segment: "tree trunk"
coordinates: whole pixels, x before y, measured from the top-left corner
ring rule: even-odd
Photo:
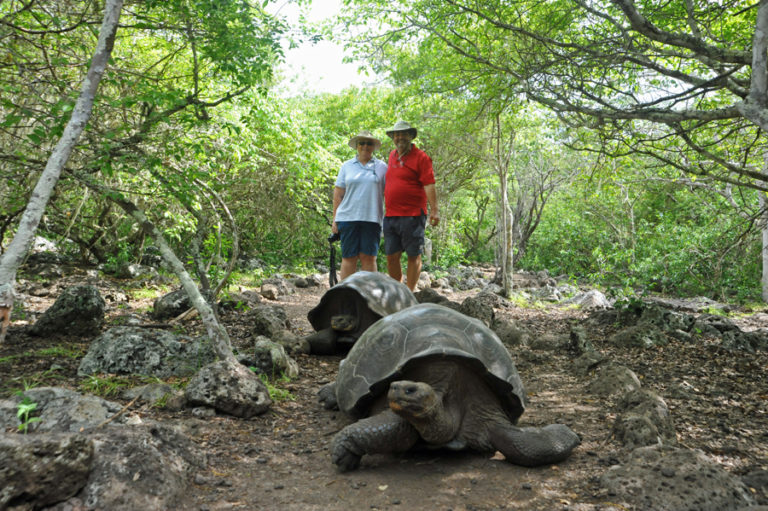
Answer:
[[[763,301],[768,303],[768,200],[765,192],[760,191],[759,194],[760,219],[759,224],[762,236],[762,244],[761,248],[762,264],[761,295]],[[768,177],[768,150],[763,153],[764,163],[763,171]]]
[[[514,226],[512,210],[509,204],[508,189],[509,170],[512,156],[515,133],[512,129],[506,139],[502,132],[501,115],[497,114],[495,118],[491,137],[493,158],[492,165],[499,180],[500,194],[498,206],[499,214],[497,221],[500,225],[500,245],[499,262],[501,270],[502,292],[507,299],[511,296],[513,285],[513,242]]]
[[[507,172],[503,172],[499,177],[501,181],[501,200],[500,204],[502,219],[502,234],[501,238],[502,242],[501,258],[503,295],[507,298],[511,297],[513,285],[513,217],[507,194]]]
[[[768,211],[766,208],[767,204],[765,192],[759,192],[761,213],[761,223],[762,245],[761,249],[762,259],[762,270],[761,293],[762,300],[768,304]]]
[[[7,250],[0,259],[0,345],[4,341],[14,301],[14,287],[17,270],[27,253],[34,237],[35,233],[54,188],[67,162],[91,115],[95,96],[101,79],[112,51],[123,1],[119,0],[107,0],[103,19],[97,44],[91,64],[83,82],[80,95],[62,135],[51,154],[43,171],[32,193],[19,223],[16,233]]]

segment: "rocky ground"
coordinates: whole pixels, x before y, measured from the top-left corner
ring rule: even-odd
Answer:
[[[603,473],[626,460],[631,451],[614,438],[617,395],[597,395],[589,391],[594,374],[575,371],[573,354],[566,346],[573,325],[582,325],[592,346],[609,360],[632,369],[644,387],[662,396],[672,414],[678,446],[700,450],[708,460],[745,482],[755,504],[768,505],[768,357],[768,353],[725,350],[716,340],[678,341],[654,348],[618,348],[607,341],[620,325],[603,312],[598,320],[580,309],[553,304],[534,308],[502,307],[494,312],[529,333],[526,343],[509,347],[531,401],[519,424],[537,426],[558,422],[567,424],[582,437],[582,443],[564,463],[531,469],[508,464],[497,454],[422,451],[400,456],[366,456],[359,471],[340,474],[331,463],[327,448],[333,435],[350,421],[339,413],[326,410],[317,402],[316,390],[333,380],[341,357],[296,355],[302,373],[294,380],[273,382],[283,393],[267,413],[247,420],[220,415],[200,418],[189,409],[174,411],[133,403],[126,412],[146,422],[157,421],[176,426],[207,455],[207,465],[196,472],[178,509],[218,510],[222,509],[285,510],[366,509],[389,510],[617,510],[676,509],[645,506],[600,484]],[[59,288],[88,278],[77,272],[48,287],[32,280],[24,285],[25,310],[16,312],[5,345],[0,346],[0,399],[30,386],[60,386],[82,391],[84,380],[76,375],[79,359],[86,353],[90,338],[34,337],[27,335],[28,324],[53,301]],[[129,313],[152,323],[147,314],[152,300],[137,297],[135,282],[96,279],[109,304],[110,322]],[[305,336],[312,330],[305,316],[328,287],[302,288],[269,303],[284,307],[294,333]],[[221,314],[236,347],[252,344],[252,329],[242,312],[234,310]],[[744,330],[768,326],[764,314],[749,314],[738,320]],[[128,405],[117,390],[101,389],[107,399]],[[201,330],[195,318],[175,327],[191,333]],[[476,291],[444,292],[449,299],[459,302]]]

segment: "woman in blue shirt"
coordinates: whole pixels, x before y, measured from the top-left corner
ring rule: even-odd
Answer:
[[[381,147],[381,142],[368,131],[361,131],[350,139],[348,145],[357,151],[357,156],[343,163],[336,181],[333,196],[333,206],[334,220],[332,226],[332,232],[341,234],[342,258],[340,276],[342,280],[357,271],[358,260],[362,271],[377,271],[376,257],[378,253],[383,215],[383,200],[384,184],[387,165],[373,156],[373,152]]]

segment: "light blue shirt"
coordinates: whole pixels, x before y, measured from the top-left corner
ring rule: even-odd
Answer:
[[[335,186],[345,190],[344,196],[336,212],[335,221],[359,221],[374,222],[382,224],[383,216],[383,195],[387,166],[383,161],[373,158],[364,166],[356,157],[343,163],[336,181]]]

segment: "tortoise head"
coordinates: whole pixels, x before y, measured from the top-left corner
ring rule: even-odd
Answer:
[[[407,420],[411,419],[418,420],[426,419],[436,411],[440,404],[440,398],[436,393],[432,386],[426,383],[403,380],[391,382],[387,396],[390,409]]]

